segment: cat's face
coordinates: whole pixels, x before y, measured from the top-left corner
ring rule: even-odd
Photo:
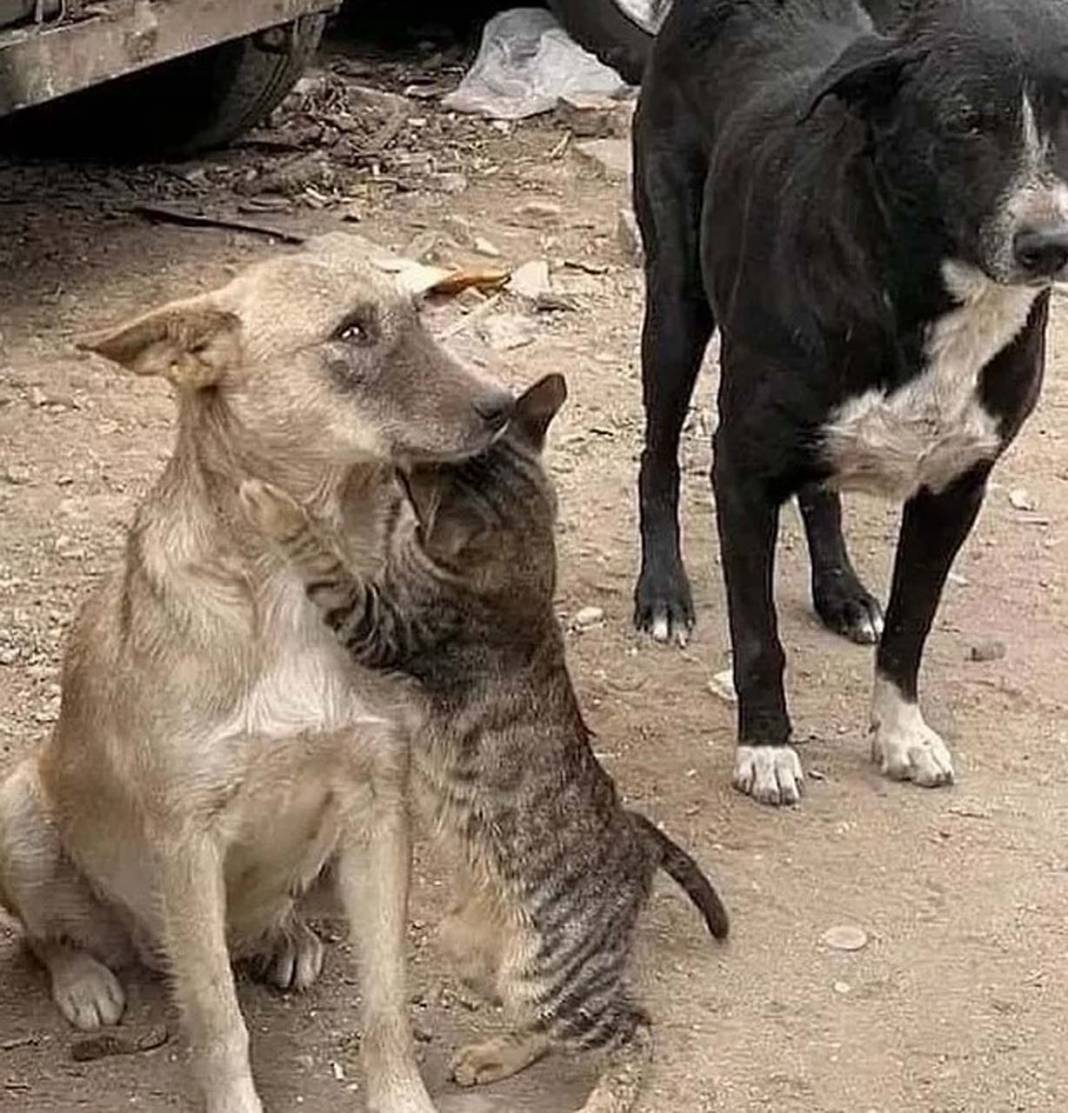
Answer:
[[[556,561],[555,544],[556,495],[540,461],[548,427],[567,395],[563,377],[551,374],[531,387],[517,400],[514,415],[506,433],[486,451],[461,463],[416,468],[403,480],[418,519],[421,545],[440,567],[463,580],[468,590],[490,601],[503,618],[510,614],[517,618],[542,611],[554,598]]]

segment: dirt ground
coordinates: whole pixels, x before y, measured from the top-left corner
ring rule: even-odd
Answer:
[[[495,266],[469,249],[472,234],[493,242],[507,266],[545,259],[565,308],[536,310],[509,293],[487,306],[447,301],[428,310],[455,349],[517,385],[562,370],[572,390],[549,456],[561,498],[561,616],[601,607],[605,620],[571,636],[571,664],[601,755],[627,795],[689,845],[722,886],[735,929],[727,947],[712,945],[692,911],[668,884],[659,888],[642,928],[639,983],[656,1022],[657,1054],[642,1110],[731,1113],[769,1109],[810,1113],[1006,1113],[1068,1106],[1068,839],[1068,306],[1058,301],[1043,405],[997,473],[985,513],[958,563],[927,651],[924,692],[929,720],[950,739],[960,778],[950,791],[886,783],[869,764],[865,734],[871,653],[824,633],[808,609],[806,560],[796,515],[784,513],[778,590],[795,724],[809,783],[801,807],[775,812],[731,791],[733,711],[708,686],[726,662],[725,614],[706,477],[716,368],[710,360],[685,437],[685,531],[700,620],[688,650],[654,648],[631,631],[631,592],[637,558],[635,481],[642,423],[637,348],[642,298],[640,275],[616,237],[626,185],[593,172],[560,120],[540,119],[511,129],[446,115],[436,96],[458,78],[457,55],[434,47],[384,59],[336,42],[327,56],[337,80],[306,87],[305,114],[226,154],[176,167],[127,169],[6,162],[0,176],[0,773],[43,737],[57,714],[59,652],[73,612],[117,555],[136,502],[159,471],[173,433],[173,407],[161,384],[134,380],[73,350],[72,336],[168,298],[207,288],[279,246],[263,236],[150,222],[131,206],[164,203],[261,222],[294,234],[349,228],[395,248]],[[0,928],[0,1110],[44,1112],[193,1109],[185,1052],[177,1037],[156,1051],[79,1063],[70,1055],[73,1035],[48,1002],[44,979],[7,928]],[[269,1113],[362,1108],[355,1007],[359,991],[338,922],[321,923],[331,946],[324,978],[305,996],[281,996],[243,980],[241,990],[260,1087]],[[495,1017],[462,1001],[435,951],[433,924],[444,895],[431,848],[421,844],[412,912],[413,1011],[427,1078],[443,1113],[562,1113],[581,1104],[590,1065],[552,1060],[482,1094],[460,1094],[445,1077],[449,1052]],[[885,592],[898,509],[854,497],[846,503],[853,551],[871,586]],[[354,83],[398,90],[422,81],[380,156],[369,157],[346,107]],[[135,1034],[173,1020],[163,984],[132,973],[126,1026]],[[867,946],[849,954],[820,942],[831,926],[860,926]],[[994,638],[1005,646],[1004,658],[974,663],[970,649]]]

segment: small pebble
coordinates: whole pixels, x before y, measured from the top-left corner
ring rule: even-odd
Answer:
[[[837,925],[828,929],[821,938],[821,942],[832,949],[842,951],[858,951],[864,948],[869,940],[865,931],[856,925]]]
[[[708,682],[708,686],[713,695],[727,703],[733,704],[737,703],[737,694],[734,686],[732,669],[726,669],[712,676]]]
[[[1036,508],[1036,504],[1028,491],[1023,488],[1015,488],[1010,491],[1008,496],[1010,504],[1017,510],[1026,511],[1032,511]]]
[[[836,993],[842,995],[846,995],[851,991],[851,987],[849,983],[842,981],[836,981],[833,988]]]
[[[575,615],[573,620],[573,624],[576,628],[583,629],[587,629],[597,625],[604,620],[604,612],[602,608],[594,606],[587,606],[580,609]]]
[[[1007,653],[1006,643],[996,639],[988,639],[972,645],[969,649],[967,659],[973,662],[988,662],[1004,659]]]

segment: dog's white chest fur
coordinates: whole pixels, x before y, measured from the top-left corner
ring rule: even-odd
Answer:
[[[848,400],[835,411],[823,431],[826,452],[834,468],[833,486],[849,489],[861,489],[905,501],[924,486],[937,494],[973,466],[996,456],[1001,446],[997,420],[983,408],[977,388],[981,371],[1023,328],[1039,291],[1033,288],[998,285],[967,265],[949,261],[942,270],[948,289],[961,304],[932,324],[925,342],[923,371],[916,378],[890,393],[875,389]]]
[[[308,602],[303,584],[289,577],[277,582],[265,604],[259,637],[265,649],[263,670],[247,692],[223,733],[282,738],[303,732],[330,733],[373,717],[354,691],[355,669],[316,609]]]

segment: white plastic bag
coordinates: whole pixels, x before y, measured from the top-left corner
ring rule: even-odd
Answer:
[[[572,40],[549,11],[536,8],[517,8],[496,15],[485,26],[479,52],[472,67],[456,90],[443,99],[443,105],[452,110],[483,115],[495,119],[520,119],[553,109],[563,94],[597,94],[611,96],[625,89],[626,85],[618,74]]]

